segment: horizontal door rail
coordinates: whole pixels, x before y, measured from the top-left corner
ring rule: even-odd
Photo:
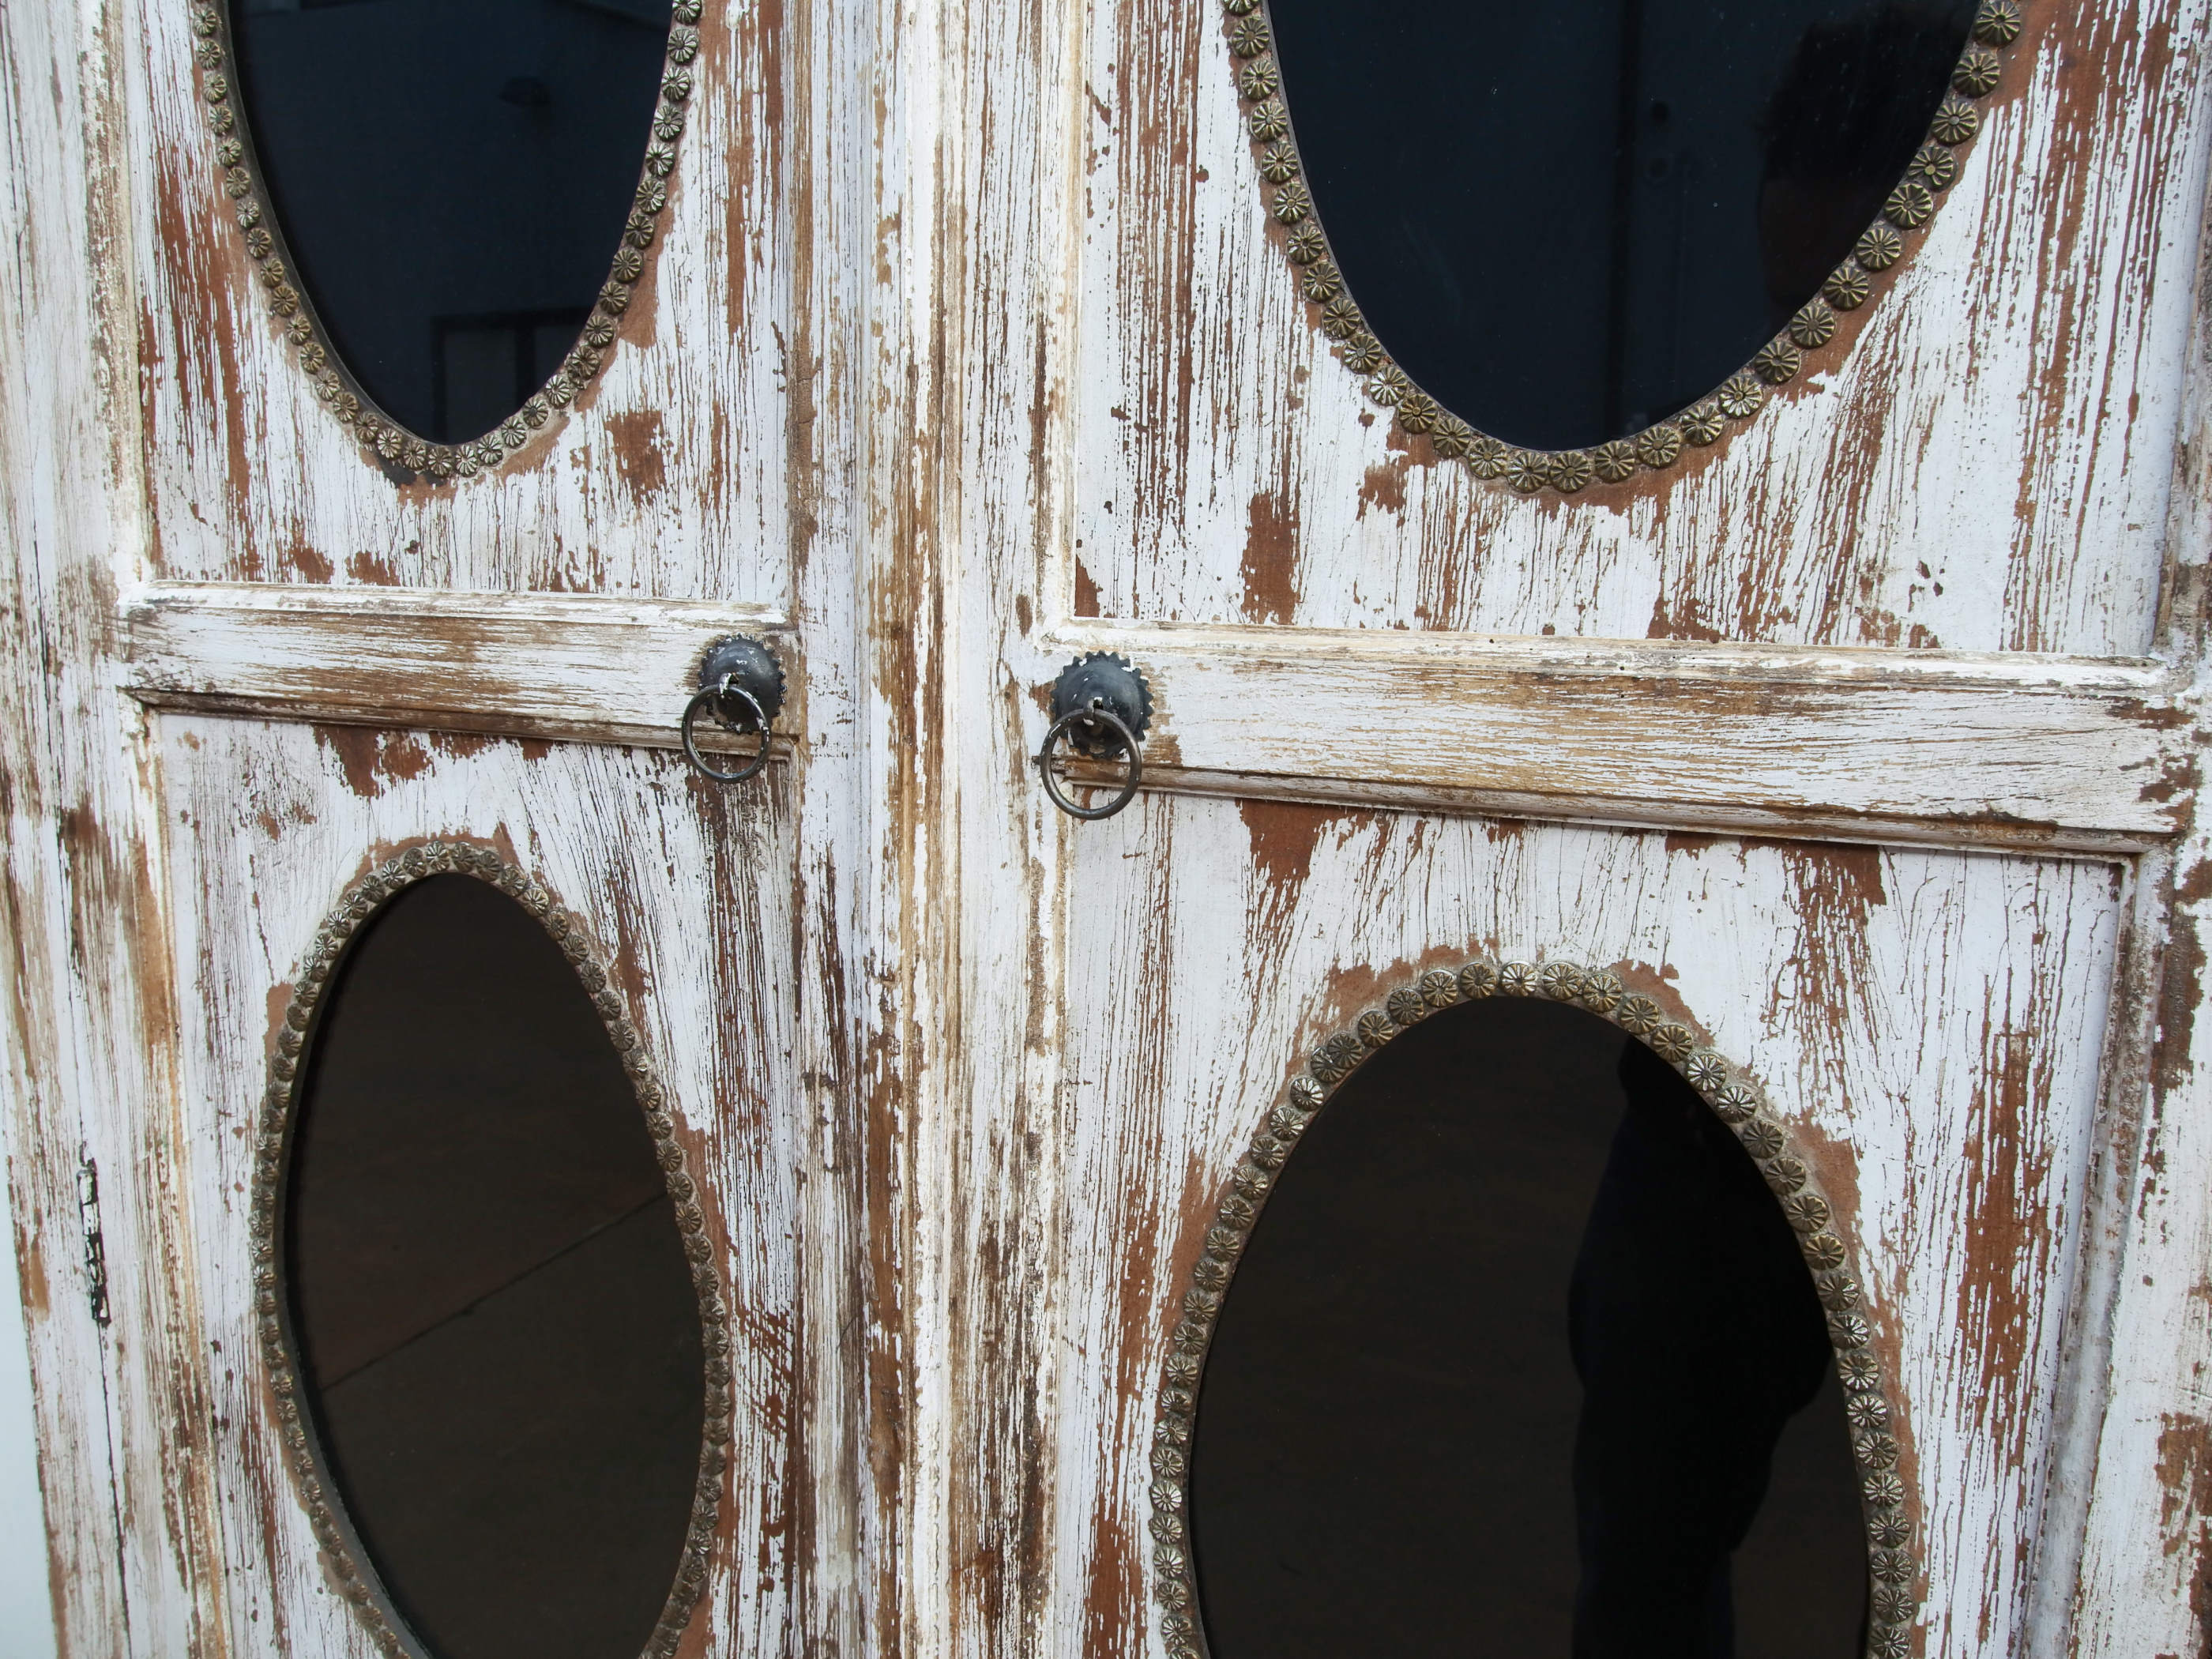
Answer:
[[[1037,683],[1075,651],[1117,651],[1145,672],[1156,704],[1143,781],[1152,790],[1711,832],[2122,855],[2172,835],[2197,763],[2193,714],[2171,670],[2153,660],[1188,625],[1073,622],[1041,639]],[[128,604],[126,690],[155,708],[668,748],[705,647],[724,634],[786,635],[787,620],[768,607],[588,596],[233,584],[154,584]]]
[[[1054,629],[1047,643],[1060,652],[1114,651],[1137,663],[1149,680],[1157,711],[1146,751],[1144,786],[1152,789],[1724,833],[2112,854],[2138,851],[2172,834],[2195,775],[2194,724],[2171,670],[2151,659],[2094,659],[1228,627],[1074,623]]]
[[[677,725],[708,645],[731,633],[772,636],[787,628],[783,616],[765,607],[580,595],[458,592],[398,588],[162,583],[143,588],[126,609],[128,691],[156,708],[667,748],[679,747]],[[721,747],[710,723],[702,723],[704,746]]]

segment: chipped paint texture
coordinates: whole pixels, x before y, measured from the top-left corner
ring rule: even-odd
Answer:
[[[1313,324],[1266,214],[1217,6],[1119,0],[1094,8],[1082,73],[1097,105],[1083,171],[1079,303],[1084,370],[1073,387],[1079,535],[1105,616],[1217,623],[1250,614],[1251,593],[1295,592],[1289,621],[1328,627],[1437,627],[1472,631],[2136,654],[2150,644],[2195,236],[2206,7],[2198,0],[2120,7],[2036,3],[1961,173],[1908,258],[1878,282],[1875,302],[1845,317],[1836,367],[1781,390],[1749,428],[1662,474],[1561,498],[1525,499],[1431,457],[1426,439],[1395,439]],[[1252,501],[1295,479],[1299,537],[1270,579],[1252,571]],[[1570,329],[1580,319],[1523,317],[1499,326]]]
[[[161,1658],[360,1650],[319,1575],[245,1357],[244,1128],[284,976],[331,897],[375,851],[432,835],[489,838],[544,874],[609,944],[709,1181],[745,1340],[734,1479],[696,1653],[1153,1656],[1141,1471],[1169,1297],[1232,1156],[1309,1042],[1409,970],[1482,951],[1613,963],[1759,1079],[1856,1238],[1923,1516],[1928,1655],[2199,1653],[2212,1148],[2200,975],[2196,644],[2209,473],[2183,406],[2206,143],[2205,0],[2078,8],[2039,1],[1959,182],[1841,355],[1713,451],[1629,487],[1524,500],[1391,436],[1317,335],[1270,236],[1211,7],[732,0],[705,16],[692,116],[659,240],[602,378],[506,468],[455,485],[392,484],[312,399],[258,298],[205,153],[180,5],[0,7],[8,239],[0,315],[9,1094],[40,1413],[67,1651]],[[1114,822],[1076,830],[1042,804],[1029,761],[1074,612],[1158,667],[1159,790]],[[703,641],[750,623],[791,647],[787,763],[733,794],[696,783],[664,745]],[[75,1169],[99,1159],[117,1325],[103,1340],[75,1282]],[[1299,727],[1301,678],[1328,665],[1326,711],[1390,710],[1333,737]],[[1623,712],[1663,710],[1663,749],[1643,791]],[[1153,624],[1221,625],[1178,658]],[[1579,686],[1547,768],[1544,714]]]
[[[697,786],[679,759],[662,754],[562,744],[530,761],[511,743],[416,743],[407,765],[364,764],[354,751],[372,732],[172,717],[158,720],[169,814],[185,828],[172,870],[179,961],[185,968],[180,1047],[189,1181],[205,1195],[194,1240],[214,1394],[216,1469],[232,1592],[227,1611],[240,1651],[259,1651],[258,1628],[282,1632],[283,1651],[340,1653],[367,1644],[345,1601],[330,1593],[305,1509],[296,1501],[255,1338],[250,1208],[254,1123],[276,1029],[264,1008],[313,939],[316,920],[370,864],[427,836],[494,845],[544,882],[610,950],[612,978],[629,1003],[700,1182],[732,1308],[734,1431],[712,1591],[697,1620],[715,1651],[777,1650],[793,1626],[793,1489],[810,1480],[809,1428],[799,1413],[802,1352],[811,1320],[833,1316],[803,1303],[795,1267],[808,1231],[799,1189],[810,1176],[811,1122],[788,1102],[790,902],[787,791],[718,792]]]
[[[1102,1573],[1122,1584],[1113,1559],[1147,1516],[1152,1390],[1211,1208],[1255,1128],[1317,1038],[1355,1019],[1388,983],[1474,955],[1614,964],[1632,988],[1660,999],[1757,1078],[1845,1215],[1903,1408],[1902,1432],[1920,1495],[1929,1653],[2011,1652],[2020,1638],[2029,1586],[2020,1568],[2043,1512],[2069,1263],[2077,1239],[2121,896],[2109,868],[1968,855],[1719,840],[1670,848],[1666,836],[1334,812],[1313,807],[1152,799],[1115,847],[1087,841],[1076,859],[1089,921],[1071,937],[1067,994],[1074,1005],[1113,1009],[1073,1032],[1066,1065],[1089,1099],[1124,1103],[1109,1123],[1085,1111],[1063,1143],[1066,1249],[1089,1270],[1069,1284],[1059,1325],[1060,1470],[1054,1591],[1071,1626]],[[1138,1654],[1142,1585],[1128,1586],[1125,1638],[1085,1651]]]
[[[2212,1490],[2208,1490],[2208,1436],[2212,1436],[2212,1021],[2204,1018],[2212,915],[2212,830],[2200,795],[2191,798],[2185,832],[2168,851],[2145,860],[2130,951],[2131,994],[2108,1058],[2108,1142],[2097,1176],[2100,1224],[2089,1236],[2092,1284],[2110,1287],[2087,1304],[2077,1342],[2084,1356],[2070,1488],[2078,1499],[2057,1516],[2061,1536],[2080,1535],[2078,1572],[2051,1574],[2052,1625],[2067,1620],[2077,1653],[2197,1659],[2212,1642]],[[2212,679],[2207,667],[2207,574],[2212,572],[2212,235],[2200,245],[2196,325],[2181,368],[2186,379],[2161,619],[2168,655],[2194,671],[2200,710]]]
[[[357,448],[341,442],[261,297],[222,188],[191,59],[191,6],[119,0],[135,37],[124,142],[141,179],[131,236],[138,260],[143,462],[156,526],[156,574],[200,580],[286,581],[366,557],[376,580],[450,588],[580,590],[785,604],[784,549],[805,509],[793,502],[782,428],[805,402],[793,392],[820,369],[813,306],[788,253],[813,211],[798,195],[784,117],[815,108],[801,89],[811,55],[790,41],[786,7],[775,0],[709,7],[702,22],[694,95],[662,228],[602,374],[567,414],[532,437],[529,457],[478,480],[396,486]]]

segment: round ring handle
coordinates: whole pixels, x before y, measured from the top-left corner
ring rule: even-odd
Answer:
[[[679,727],[684,751],[690,764],[705,777],[720,783],[742,782],[757,775],[769,761],[770,747],[769,722],[757,699],[743,687],[733,683],[733,676],[725,675],[718,684],[703,688],[690,699],[683,714]],[[696,742],[696,721],[702,710],[711,712],[717,724],[733,733],[744,730],[726,717],[720,706],[723,699],[739,699],[752,718],[752,727],[760,736],[759,750],[739,769],[726,772],[716,769],[702,755]]]
[[[1055,807],[1079,820],[1093,821],[1111,817],[1123,810],[1138,793],[1142,774],[1139,743],[1129,726],[1111,710],[1095,702],[1091,707],[1072,709],[1053,722],[1035,759],[1044,789]],[[1079,806],[1063,792],[1053,769],[1054,743],[1079,722],[1105,726],[1116,737],[1127,760],[1127,775],[1117,793],[1105,805],[1094,807]]]

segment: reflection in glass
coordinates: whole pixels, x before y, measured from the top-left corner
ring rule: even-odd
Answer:
[[[678,1569],[698,1468],[705,1407],[699,1310],[668,1193],[630,1083],[588,997],[557,945],[516,902],[471,878],[439,875],[405,889],[357,939],[316,1026],[284,1197],[290,1320],[321,1449],[347,1512],[399,1614],[439,1659],[634,1659],[647,1640]]]
[[[1500,0],[1412,0],[1383,8],[1316,0],[1268,0],[1277,57],[1309,187],[1349,289],[1384,348],[1446,406],[1497,438],[1540,449],[1583,447],[1632,433],[1704,396],[1748,362],[1847,254],[1921,144],[1967,34],[1973,0],[1565,0],[1534,6]]]
[[[1851,1659],[1863,1644],[1868,1562],[1849,1442],[1822,1312],[1786,1219],[1745,1151],[1672,1068],[1598,1018],[1559,1004],[1514,999],[1445,1009],[1394,1040],[1341,1087],[1284,1168],[1229,1287],[1205,1370],[1192,1443],[1189,1516],[1202,1612],[1213,1659],[1322,1659],[1371,1651],[1416,1659],[1478,1650],[1517,1659]]]
[[[236,55],[254,143],[292,259],[343,363],[386,413],[421,436],[452,443],[479,437],[515,411],[561,364],[605,280],[633,201],[659,87],[671,18],[670,0],[232,0]]]

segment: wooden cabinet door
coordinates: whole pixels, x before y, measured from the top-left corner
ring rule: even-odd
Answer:
[[[851,1017],[872,994],[848,956],[849,924],[872,904],[864,804],[872,678],[859,651],[866,519],[854,489],[866,347],[860,199],[824,184],[851,166],[866,42],[824,17],[665,0],[619,188],[637,197],[595,256],[605,264],[520,409],[480,439],[428,443],[375,407],[313,299],[265,167],[294,156],[247,118],[239,33],[270,9],[241,4],[64,7],[7,22],[12,226],[38,241],[8,285],[9,659],[13,1115],[58,1607],[71,1653],[330,1655],[428,1650],[314,1437],[301,1378],[284,1358],[286,1152],[324,1012],[356,936],[418,884],[468,878],[533,912],[634,1095],[633,1149],[659,1166],[701,1311],[704,1402],[696,1492],[678,1492],[664,1605],[629,1651],[859,1652],[870,1645],[861,1559],[870,1392],[862,1175],[868,1091]],[[769,644],[788,684],[769,765],[747,783],[712,783],[685,763],[676,726],[711,642],[737,634]],[[522,51],[479,94],[501,120],[550,119],[580,64]],[[489,1249],[509,1223],[498,1170],[453,1201]],[[425,178],[404,171],[337,206],[366,231]],[[329,120],[348,120],[373,67],[365,51],[321,86]],[[471,179],[485,216],[522,184],[458,152],[437,165]],[[462,1049],[454,1076],[500,1096],[499,1053]],[[397,29],[391,5],[295,15]],[[434,42],[410,71],[429,100],[446,67]],[[653,7],[568,9],[600,30]],[[415,143],[403,106],[372,150]]]
[[[957,933],[908,959],[945,1019],[901,1144],[908,1346],[921,1369],[906,1434],[902,1576],[924,1644],[956,1651],[1175,1656],[1265,1650],[1207,1644],[1186,1476],[1217,1319],[1270,1188],[1340,1084],[1467,998],[1517,994],[1596,1011],[1668,1059],[1765,1162],[1821,1284],[1853,1408],[1869,1556],[1867,1651],[1952,1654],[2196,1651],[2204,1244],[2194,761],[2203,486],[2198,258],[2206,125],[2196,7],[1984,9],[1963,66],[1940,206],[1903,202],[1820,324],[1680,414],[1663,455],[1492,450],[1363,335],[1309,222],[1263,8],[1135,3],[959,23],[931,72],[943,213],[932,289],[939,489],[926,557],[963,622],[944,647],[933,795],[964,905]],[[1124,656],[1150,686],[1143,791],[1120,817],[1079,824],[1042,802],[1030,765],[1054,673],[1085,652]],[[1438,107],[1392,109],[1415,178],[1485,166]],[[1537,308],[1463,324],[1559,340],[1578,324]],[[1540,204],[1548,179],[1490,179]]]
[[[674,1174],[726,1417],[660,1644],[686,1653],[1197,1654],[1187,1442],[1253,1218],[1339,1090],[1450,1009],[1530,996],[1642,1042],[1755,1155],[1819,1282],[1854,1419],[1872,1653],[2191,1653],[2201,1646],[2205,1091],[2198,1068],[2200,616],[2207,536],[2199,227],[2207,147],[2203,6],[1984,8],[1948,124],[1819,316],[1698,392],[1651,446],[1494,447],[1368,337],[1351,261],[1315,238],[1265,7],[679,4],[635,211],[585,343],[489,449],[425,444],[379,416],[299,301],[254,154],[235,149],[234,12],[133,3],[8,11],[4,328],[10,1172],[33,1355],[58,1610],[72,1653],[367,1653],[404,1641],[297,1437],[266,1335],[270,1123],[339,949],[375,908],[434,876],[486,878],[549,918]],[[1079,825],[1047,803],[1033,762],[1060,668],[1094,651],[1125,657],[1151,688],[1142,791],[1119,817]],[[732,632],[769,640],[790,684],[774,763],[747,786],[702,782],[674,735],[706,647]],[[1391,116],[1419,167],[1481,167],[1449,116],[1408,103]],[[1560,334],[1543,310],[1474,319],[1484,339]],[[535,68],[488,90],[524,120],[547,90]]]

